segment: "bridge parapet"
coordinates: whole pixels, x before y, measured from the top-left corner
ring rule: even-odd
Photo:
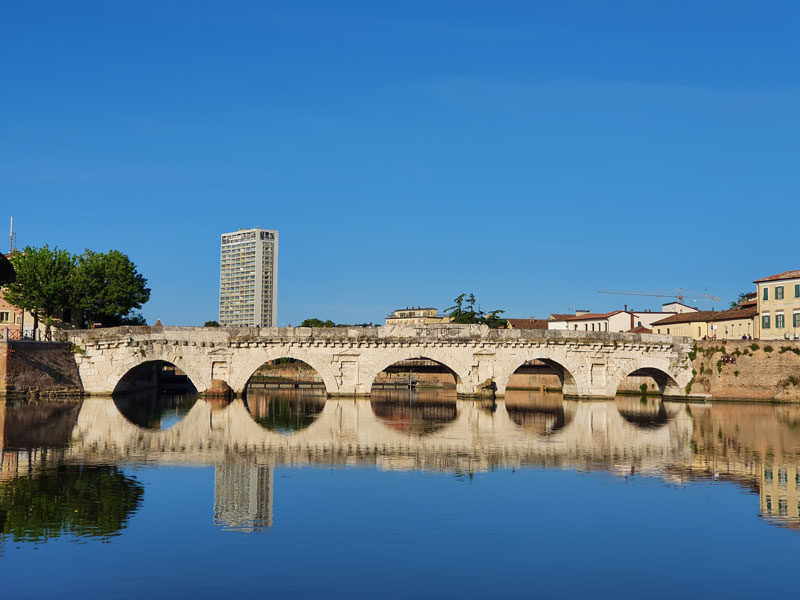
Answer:
[[[72,330],[67,333],[73,343],[96,343],[115,342],[126,338],[159,337],[203,343],[262,341],[304,341],[357,342],[404,340],[435,341],[439,340],[496,343],[520,340],[546,340],[582,343],[593,340],[600,343],[677,345],[692,344],[691,339],[666,335],[556,330],[492,329],[485,325],[441,324],[437,325],[403,326],[310,328],[306,327],[243,327],[227,328],[223,327],[143,326],[126,326],[85,330]]]
[[[374,378],[385,368],[404,359],[425,358],[439,362],[451,370],[455,376],[459,393],[471,395],[490,385],[501,395],[512,373],[525,362],[536,359],[552,365],[561,378],[565,394],[575,396],[612,397],[622,379],[637,369],[659,374],[656,379],[666,393],[677,396],[691,377],[688,356],[693,344],[690,339],[662,335],[546,330],[496,330],[483,325],[443,325],[423,326],[301,328],[123,327],[69,332],[70,341],[81,349],[76,358],[85,390],[90,393],[112,393],[127,372],[146,361],[166,361],[185,371],[200,392],[209,389],[213,380],[225,381],[236,393],[242,393],[253,372],[267,361],[286,357],[302,360],[318,371],[331,395],[369,395]]]

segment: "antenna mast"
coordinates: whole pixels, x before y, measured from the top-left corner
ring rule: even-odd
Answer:
[[[13,216],[11,217],[10,236],[10,253],[13,253],[14,247],[14,237],[13,220]]]

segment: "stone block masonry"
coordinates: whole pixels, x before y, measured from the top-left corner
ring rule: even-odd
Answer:
[[[26,341],[1,341],[0,346],[0,393],[37,393],[49,395],[80,395],[83,390],[76,362],[69,343],[38,342]]]
[[[406,360],[426,359],[444,365],[454,374],[457,392],[465,396],[477,396],[490,389],[502,396],[513,373],[527,361],[538,360],[554,368],[566,396],[612,398],[625,378],[638,370],[657,377],[661,391],[670,396],[680,395],[691,377],[688,356],[692,340],[661,335],[539,330],[492,330],[485,326],[449,324],[413,327],[393,326],[373,328],[235,328],[127,327],[69,332],[70,340],[83,351],[75,356],[84,388],[90,394],[112,393],[125,375],[146,362],[166,361],[182,370],[200,392],[209,390],[212,381],[224,381],[234,393],[242,394],[249,379],[266,362],[279,358],[291,358],[305,362],[318,373],[329,395],[368,396],[376,378],[388,367]]]
[[[781,340],[715,341],[697,342],[691,354],[693,378],[688,386],[690,393],[707,395],[714,399],[748,400],[790,402],[800,402],[800,341]]]

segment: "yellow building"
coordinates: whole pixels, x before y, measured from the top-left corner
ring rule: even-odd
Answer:
[[[676,314],[652,323],[653,333],[690,337],[696,340],[707,339],[742,339],[748,337],[755,337],[756,320],[758,315],[758,310],[754,303],[745,303],[735,308],[725,311],[701,311]]]
[[[758,314],[758,336],[762,339],[800,339],[800,270],[793,270],[760,279],[754,282],[757,286]]]
[[[407,325],[434,324],[450,321],[447,317],[437,316],[437,308],[406,307],[405,309],[396,310],[390,315],[386,317],[386,325]]]

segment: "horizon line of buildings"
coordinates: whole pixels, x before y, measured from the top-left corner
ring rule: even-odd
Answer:
[[[545,318],[506,318],[508,329],[545,329],[606,332],[652,333],[688,337],[698,340],[705,339],[800,339],[800,270],[791,270],[755,280],[756,291],[745,294],[733,308],[721,311],[703,311],[676,301],[664,303],[661,311],[641,311],[625,309],[596,313],[586,310],[578,310],[573,313],[554,313]],[[449,317],[438,315],[435,308],[408,307],[394,311],[386,317],[386,325],[429,325],[449,322]]]

